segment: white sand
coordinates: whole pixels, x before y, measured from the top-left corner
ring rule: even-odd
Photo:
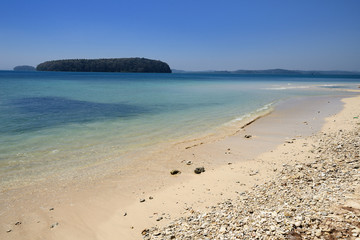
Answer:
[[[141,230],[156,225],[161,226],[169,223],[172,219],[189,213],[193,209],[200,210],[232,197],[256,184],[263,183],[274,176],[274,169],[290,161],[307,161],[302,157],[298,158],[300,151],[306,151],[302,144],[306,143],[311,144],[311,138],[306,137],[319,130],[326,131],[341,128],[351,128],[360,105],[360,97],[346,98],[343,110],[334,116],[329,116],[341,109],[341,105],[335,104],[336,98],[318,98],[315,102],[298,101],[288,104],[268,116],[257,121],[236,134],[217,141],[208,142],[200,140],[178,144],[170,148],[151,154],[147,160],[133,164],[127,175],[124,169],[117,175],[85,184],[69,184],[44,184],[33,188],[19,189],[2,193],[0,199],[0,239],[141,239]],[[199,175],[193,173],[194,167],[205,166],[206,172]],[[173,169],[179,169],[182,173],[173,177],[169,172]],[[244,134],[250,134],[253,138],[245,139]],[[186,165],[186,161],[192,161],[193,165]],[[322,120],[327,117],[326,125]],[[164,219],[156,221],[160,216]],[[139,203],[142,198],[146,201]],[[15,225],[16,221],[22,224]],[[194,145],[198,146],[186,148]]]

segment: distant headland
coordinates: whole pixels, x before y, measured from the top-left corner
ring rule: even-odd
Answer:
[[[171,73],[171,69],[167,63],[158,60],[154,60],[143,58],[110,58],[108,59],[73,59],[59,60],[47,61],[40,64],[36,67],[37,71],[64,71],[71,72],[122,72],[145,73]]]
[[[228,70],[220,71],[215,70],[201,71],[186,71],[182,70],[172,69],[173,74],[174,73],[200,73],[223,74],[227,74],[250,75],[266,75],[264,76],[273,75],[296,76],[300,75],[309,76],[321,76],[325,75],[330,76],[337,76],[341,75],[346,76],[359,76],[360,72],[352,71],[316,71],[318,70],[311,71],[299,70],[277,69],[255,70],[244,70],[226,71]]]
[[[14,69],[12,70],[17,71],[36,71],[36,68],[32,66],[26,65],[20,65],[22,66],[18,66],[14,67]]]

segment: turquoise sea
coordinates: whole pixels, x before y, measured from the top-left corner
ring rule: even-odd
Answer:
[[[350,94],[343,89],[357,89],[360,83],[360,79],[356,77],[334,76],[311,77],[299,76],[266,76],[226,74],[148,74],[100,73],[24,72],[0,71],[0,177],[1,187],[21,185],[44,178],[52,174],[66,175],[79,169],[92,168],[113,162],[120,164],[127,164],[139,153],[145,154],[152,151],[163,143],[172,143],[216,133],[226,128],[236,127],[272,109],[278,102],[289,98],[327,95]]]

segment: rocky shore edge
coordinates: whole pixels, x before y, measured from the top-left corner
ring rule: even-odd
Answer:
[[[320,132],[301,142],[302,150],[297,153],[296,159],[302,159],[283,164],[281,168],[274,168],[275,176],[272,180],[252,187],[249,191],[239,192],[237,197],[207,208],[207,211],[200,212],[190,208],[185,210],[189,213],[162,228],[154,227],[142,230],[143,239],[280,239],[353,239],[360,240],[360,144],[360,122],[357,116],[350,120],[352,126],[342,129],[338,127],[325,132]],[[289,160],[293,157],[288,155]]]

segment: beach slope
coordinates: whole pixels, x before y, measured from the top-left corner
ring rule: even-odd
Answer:
[[[337,97],[320,97],[289,102],[265,117],[261,118],[230,136],[215,140],[197,139],[193,141],[183,142],[161,151],[152,153],[146,161],[130,166],[129,175],[123,173],[85,184],[76,183],[76,179],[69,185],[46,184],[30,189],[23,189],[5,192],[1,194],[0,239],[141,239],[157,239],[214,238],[220,236],[228,238],[285,238],[306,236],[311,239],[322,236],[357,236],[357,226],[359,210],[358,200],[359,122],[360,97],[347,98]],[[205,172],[196,175],[193,170],[198,167],[204,167]],[[180,174],[170,175],[171,170],[180,170]]]

